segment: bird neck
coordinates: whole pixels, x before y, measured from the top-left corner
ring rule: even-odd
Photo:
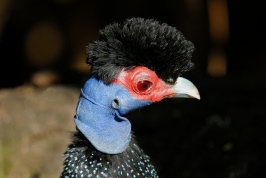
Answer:
[[[94,148],[94,147],[78,129],[77,132],[73,134],[72,142],[65,153],[66,158],[64,162],[64,169],[60,177],[106,177],[145,177],[158,178],[158,177],[153,165],[151,163],[149,158],[138,146],[133,137],[131,140],[128,147],[124,152],[117,154],[106,154],[101,152]]]
[[[102,152],[109,154],[115,154],[123,152],[127,148],[131,138],[131,125],[128,119],[124,117],[122,117],[118,111],[111,107],[111,104],[113,100],[113,91],[117,91],[118,89],[123,90],[119,92],[126,92],[117,85],[107,85],[97,78],[93,77],[86,82],[85,86],[81,89],[81,93],[79,101],[77,106],[75,119],[74,120],[77,127],[96,149]]]

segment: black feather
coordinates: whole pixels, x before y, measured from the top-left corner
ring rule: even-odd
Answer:
[[[100,39],[90,44],[87,49],[87,63],[92,65],[92,74],[96,75],[106,83],[109,83],[116,78],[123,68],[130,69],[139,66],[145,66],[156,72],[159,77],[168,83],[174,83],[179,75],[191,69],[194,65],[191,61],[192,53],[194,50],[194,46],[190,41],[186,40],[182,33],[174,27],[170,26],[165,23],[160,23],[156,20],[152,19],[135,18],[131,18],[122,23],[113,23],[100,30]]]

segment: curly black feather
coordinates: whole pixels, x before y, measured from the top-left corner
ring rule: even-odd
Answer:
[[[159,77],[168,83],[174,83],[178,76],[191,69],[194,65],[191,61],[192,53],[194,50],[194,46],[190,41],[186,40],[182,33],[174,27],[170,26],[165,23],[160,23],[156,20],[152,19],[132,18],[120,23],[113,23],[100,30],[100,39],[90,44],[87,49],[87,63],[92,65],[92,73],[102,79],[105,83],[109,83],[116,78],[122,69],[131,69],[137,66],[145,66],[156,72]]]

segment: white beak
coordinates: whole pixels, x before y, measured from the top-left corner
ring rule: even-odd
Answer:
[[[186,79],[181,77],[178,77],[178,78],[172,89],[173,91],[173,93],[177,94],[173,97],[182,98],[195,98],[200,99],[200,95],[198,90],[193,83]]]

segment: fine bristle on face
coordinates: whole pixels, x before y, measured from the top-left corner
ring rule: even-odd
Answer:
[[[152,19],[135,18],[131,18],[122,23],[113,23],[100,30],[100,39],[90,44],[87,49],[87,63],[92,66],[92,74],[100,78],[106,83],[112,82],[119,74],[123,69],[127,70],[139,66],[144,66],[154,71],[158,76],[160,78],[166,82],[172,84],[175,82],[179,75],[191,69],[194,65],[191,61],[192,53],[194,50],[194,45],[189,41],[184,38],[183,34],[174,27],[164,23],[160,23],[156,20]]]

